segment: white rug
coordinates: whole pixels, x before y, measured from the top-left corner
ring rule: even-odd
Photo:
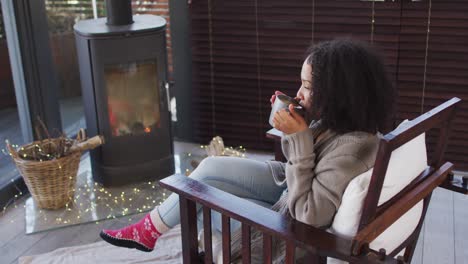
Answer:
[[[31,256],[24,256],[19,258],[19,264],[81,264],[85,263],[108,264],[122,263],[129,264],[143,263],[168,264],[178,264],[182,263],[181,233],[180,224],[160,237],[157,242],[156,247],[153,251],[148,253],[132,249],[122,248],[111,245],[103,241],[81,246],[77,246],[57,249],[51,252],[43,254]]]

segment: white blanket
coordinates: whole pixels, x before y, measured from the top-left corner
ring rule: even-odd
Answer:
[[[85,263],[108,264],[122,263],[131,264],[137,263],[174,264],[178,264],[182,263],[181,234],[180,225],[178,225],[159,238],[156,244],[156,248],[152,252],[148,253],[133,249],[122,248],[111,245],[103,241],[81,246],[77,246],[57,249],[51,252],[43,254],[31,256],[24,256],[19,258],[19,264],[81,264]]]

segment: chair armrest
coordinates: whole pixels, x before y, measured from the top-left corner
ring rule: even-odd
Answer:
[[[278,161],[286,162],[287,160],[283,154],[281,144],[281,139],[283,136],[283,132],[280,131],[274,128],[273,128],[266,132],[266,137],[273,140],[274,142],[274,148],[275,156],[275,160]]]
[[[448,178],[439,186],[443,188],[456,192],[466,195],[468,195],[468,177],[466,176],[456,176],[452,173],[450,173]]]
[[[266,133],[266,137],[274,140],[281,140],[281,139],[283,136],[283,132],[280,131],[275,128],[273,128],[269,130]]]
[[[169,190],[180,195],[189,200],[196,202],[221,213],[226,216],[237,220],[270,235],[292,242],[297,246],[303,248],[312,253],[358,263],[398,263],[397,260],[383,256],[380,261],[375,259],[375,254],[368,254],[372,251],[363,252],[357,256],[352,256],[352,241],[322,230],[285,217],[276,212],[205,184],[182,175],[177,174],[166,178],[160,181],[160,185]]]

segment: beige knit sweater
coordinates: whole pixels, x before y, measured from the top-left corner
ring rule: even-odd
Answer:
[[[285,166],[278,162],[270,162],[275,181],[280,185],[286,183],[287,189],[272,209],[306,224],[321,228],[326,228],[330,226],[334,216],[341,203],[342,196],[348,184],[353,178],[370,169],[374,164],[379,140],[376,135],[363,132],[352,132],[339,135],[329,130],[323,130],[319,122],[313,122],[309,129],[295,134],[287,135],[282,138],[282,150],[288,161]],[[254,232],[252,239],[252,263],[262,263],[262,243],[261,234]],[[240,258],[241,240],[240,232],[233,234],[232,245],[232,250],[234,257]],[[275,263],[282,263],[284,259],[284,244],[278,241],[274,244]]]

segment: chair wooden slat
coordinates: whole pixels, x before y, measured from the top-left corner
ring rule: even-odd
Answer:
[[[263,254],[264,264],[271,264],[272,262],[272,236],[265,233],[263,233]]]
[[[180,207],[181,223],[182,243],[183,263],[187,264],[198,263],[198,252],[197,229],[197,220],[196,203],[193,201],[180,196],[179,201]]]
[[[222,215],[222,238],[223,258],[223,263],[230,263],[231,261],[231,242],[230,223],[230,219],[227,215]]]
[[[251,231],[250,226],[244,223],[242,223],[242,263],[247,264],[249,264],[251,261]]]
[[[212,241],[211,217],[211,209],[205,206],[203,208],[203,217],[204,235],[205,255],[204,259],[205,263],[213,263]]]
[[[288,264],[294,264],[295,260],[295,246],[294,242],[290,241],[286,242],[286,250],[285,263]]]
[[[320,256],[313,252],[307,252],[306,254],[304,263],[311,264],[327,264],[327,257]]]
[[[369,224],[368,223],[372,221],[377,211],[378,202],[383,186],[384,180],[384,176],[380,175],[385,175],[391,155],[391,150],[388,142],[384,140],[381,140],[379,145],[376,162],[375,162],[371,178],[369,185],[372,192],[368,192],[365,198],[363,207],[363,211],[361,217],[359,227],[359,231]]]

